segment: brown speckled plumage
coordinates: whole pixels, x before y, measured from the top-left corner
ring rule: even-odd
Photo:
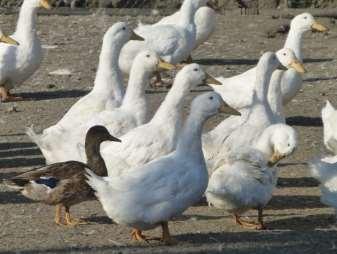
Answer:
[[[105,127],[99,126],[95,126],[90,129],[86,136],[85,149],[88,160],[86,164],[76,161],[70,161],[52,164],[40,168],[34,169],[13,178],[7,181],[7,184],[21,189],[21,193],[25,196],[33,200],[41,202],[50,205],[60,205],[65,208],[67,214],[71,206],[95,198],[94,192],[93,191],[86,182],[85,169],[88,168],[100,176],[107,176],[107,171],[106,166],[104,161],[100,154],[100,144],[104,141],[121,141],[110,135]],[[55,187],[51,188],[43,184],[41,184],[35,182],[42,178],[51,178],[56,179],[57,182]]]

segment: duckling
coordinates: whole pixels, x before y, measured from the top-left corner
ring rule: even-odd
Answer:
[[[99,176],[106,176],[107,172],[106,165],[99,152],[101,143],[107,141],[122,142],[117,138],[111,136],[105,127],[99,126],[95,126],[90,128],[86,136],[85,147],[86,154],[88,159],[86,164],[76,161],[70,161],[53,164],[32,170],[5,181],[6,185],[20,191],[27,198],[47,204],[56,206],[55,223],[58,225],[65,225],[74,226],[80,224],[86,223],[81,220],[73,218],[70,214],[70,207],[76,204],[93,199],[95,197],[92,190],[85,180],[85,170],[89,168]],[[65,222],[62,221],[62,209],[65,208]]]
[[[161,225],[163,232],[161,240],[167,244],[171,244],[175,242],[171,237],[168,226],[168,221],[184,212],[189,207],[200,200],[207,186],[208,180],[208,174],[202,150],[201,135],[204,122],[212,116],[218,113],[220,109],[225,109],[226,113],[237,112],[226,105],[217,93],[213,92],[209,92],[201,95],[194,99],[192,103],[190,115],[186,121],[177,145],[173,152],[165,156],[160,157],[142,166],[131,169],[121,176],[111,177],[99,177],[88,169],[88,183],[93,188],[105,211],[109,217],[119,224],[126,225],[134,228],[131,234],[133,239],[140,241],[149,240],[142,233],[143,230],[148,230]]]
[[[50,0],[24,0],[20,10],[19,17],[15,33],[11,37],[21,44],[15,47],[13,47],[3,44],[0,45],[0,58],[2,58],[2,64],[0,64],[0,100],[4,102],[20,100],[23,98],[11,95],[9,90],[20,85],[35,73],[35,72],[40,66],[42,59],[42,50],[36,27],[37,11],[38,8],[42,7],[46,9],[51,9]]]

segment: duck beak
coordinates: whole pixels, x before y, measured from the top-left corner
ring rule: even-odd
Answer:
[[[133,31],[132,32],[132,36],[131,34],[130,40],[135,40],[142,41],[146,40],[144,38],[137,34]]]
[[[288,68],[291,68],[295,70],[296,72],[301,73],[305,73],[306,71],[304,65],[298,60],[293,60],[288,66]]]
[[[225,102],[223,100],[223,102],[220,108],[219,109],[219,113],[223,113],[231,115],[236,115],[238,116],[242,114],[235,109],[231,107]]]
[[[279,154],[281,153],[275,152],[274,153],[272,157],[268,162],[268,166],[271,167],[275,166],[278,162],[286,157],[286,156]]]
[[[327,32],[329,29],[325,26],[315,21],[312,25],[311,27],[312,31],[323,32]]]
[[[44,8],[48,10],[50,10],[52,8],[48,0],[40,0],[40,7]]]
[[[19,45],[19,43],[10,37],[8,36],[3,35],[3,36],[0,37],[0,42],[12,45]]]
[[[206,74],[205,83],[209,85],[222,85],[222,84],[221,82],[217,80],[213,77],[207,73]]]
[[[119,139],[113,136],[109,136],[111,137],[107,140],[115,142],[121,142],[119,143],[123,142]]]
[[[159,64],[158,62],[157,68],[161,70],[172,70],[176,68],[176,66],[170,63],[163,61],[165,60],[159,59]]]

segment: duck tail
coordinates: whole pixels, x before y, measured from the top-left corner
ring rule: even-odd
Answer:
[[[41,141],[42,134],[37,134],[34,129],[34,125],[30,125],[32,126],[26,128],[26,133],[32,141],[38,145],[40,147],[44,146],[43,145]]]
[[[0,180],[0,182],[6,186],[7,187],[14,190],[18,191],[22,191],[29,182],[28,180],[22,179],[18,179],[14,178],[12,179],[4,179]]]
[[[309,166],[312,177],[316,179],[320,182],[323,183],[329,179],[330,177],[336,173],[336,166],[334,163],[330,163],[326,162],[321,159],[315,159],[309,162]]]
[[[98,199],[103,196],[107,189],[106,187],[107,183],[106,182],[102,177],[98,176],[93,172],[90,169],[86,168],[86,176],[87,180],[86,181],[91,188],[95,191],[95,195],[96,195]]]

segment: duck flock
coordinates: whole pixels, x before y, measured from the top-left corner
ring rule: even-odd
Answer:
[[[290,31],[283,48],[276,52],[267,52],[262,55],[255,67],[239,75],[231,77],[214,77],[193,61],[190,53],[211,36],[216,24],[216,15],[208,0],[185,0],[179,11],[153,24],[141,24],[134,30],[125,22],[114,23],[104,35],[95,82],[92,91],[76,102],[57,123],[39,133],[35,132],[33,126],[27,128],[27,135],[38,145],[46,160],[46,166],[34,169],[9,179],[3,179],[2,183],[29,198],[56,207],[55,224],[62,226],[75,226],[87,223],[70,215],[70,208],[78,203],[97,198],[108,216],[116,223],[132,227],[131,238],[137,241],[150,241],[142,232],[161,226],[163,235],[157,239],[166,244],[176,243],[169,233],[168,222],[205,197],[211,209],[218,208],[232,214],[238,225],[258,230],[265,229],[262,211],[271,199],[278,179],[278,162],[292,154],[298,145],[296,131],[286,124],[283,107],[293,99],[302,87],[302,76],[305,71],[302,53],[302,37],[308,31],[327,32],[327,28],[314,19],[311,14],[305,13],[295,16],[291,22]],[[49,0],[23,0],[15,33],[10,38],[0,33],[0,97],[3,102],[21,100],[10,91],[19,86],[39,68],[42,58],[41,47],[36,30],[37,8],[50,8]],[[337,156],[310,161],[311,174],[321,182],[321,202],[337,209]],[[174,70],[176,74],[172,85],[165,98],[153,116],[149,117],[149,108],[144,89],[149,85],[161,85],[161,72]],[[324,126],[324,143],[332,153],[337,154],[337,112],[328,101],[322,112]],[[184,100],[191,90],[201,85],[207,85],[215,91],[202,93],[192,101],[189,114],[185,121],[183,117]],[[229,116],[209,132],[203,132],[204,122],[221,111]],[[242,215],[251,208],[258,211],[258,221],[243,220]],[[123,84],[123,74],[129,77],[127,86]]]

